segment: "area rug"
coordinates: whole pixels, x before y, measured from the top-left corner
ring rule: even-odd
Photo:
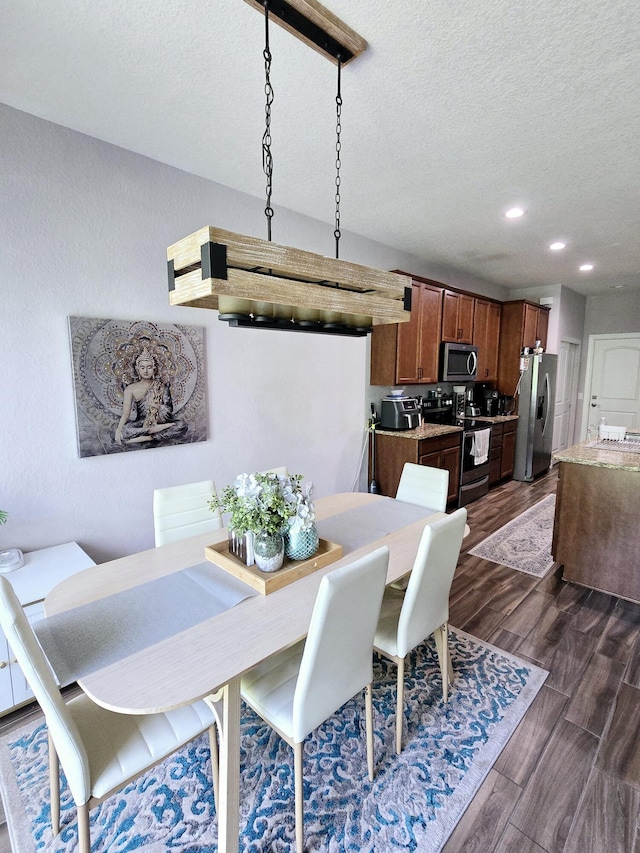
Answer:
[[[430,640],[413,652],[407,666],[404,750],[396,757],[394,747],[395,666],[376,656],[374,677],[375,781],[367,781],[363,697],[351,701],[304,742],[305,849],[309,851],[414,851],[436,853],[440,850],[547,676],[546,672],[455,629],[450,636],[455,679],[448,703],[443,704],[435,646]],[[147,853],[207,853],[217,851],[217,823],[212,792],[208,740],[205,735],[91,811],[92,853],[124,853],[135,850]],[[293,750],[243,704],[241,749],[240,850],[244,853],[282,853],[294,850]],[[62,831],[56,839],[51,836],[47,770],[47,736],[45,723],[36,721],[0,741],[0,784],[14,853],[71,853],[77,849],[76,811],[64,780],[62,791]]]
[[[544,577],[551,569],[554,564],[551,551],[555,505],[555,495],[549,495],[521,514],[472,549],[467,553],[538,577]]]

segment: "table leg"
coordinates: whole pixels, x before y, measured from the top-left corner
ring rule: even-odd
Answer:
[[[236,677],[215,694],[205,699],[215,713],[218,723],[220,745],[218,799],[216,806],[218,817],[218,853],[238,853],[239,845],[239,786],[240,764],[240,680]]]

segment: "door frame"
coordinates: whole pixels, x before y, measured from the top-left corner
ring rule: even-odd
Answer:
[[[591,387],[592,381],[595,346],[596,341],[605,340],[607,339],[612,340],[629,339],[636,340],[640,343],[640,332],[628,332],[626,333],[606,333],[589,335],[588,344],[586,368],[580,437],[582,441],[586,440],[587,434],[589,415],[589,406],[591,398]]]
[[[582,352],[582,340],[564,335],[560,341],[559,351],[562,347],[562,344],[565,343],[576,347],[573,369],[570,379],[570,389],[569,394],[572,411],[570,427],[567,434],[568,446],[571,446],[576,440],[576,425],[578,405],[579,380],[580,364]],[[554,428],[553,442],[555,446],[557,437]],[[556,379],[556,395],[557,393],[557,377]],[[558,374],[560,372],[558,366]]]

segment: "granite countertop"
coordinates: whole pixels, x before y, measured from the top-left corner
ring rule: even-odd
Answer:
[[[376,429],[377,434],[396,436],[416,440],[432,438],[453,433],[459,433],[463,431],[462,427],[454,425],[428,423],[424,423],[421,427],[409,430],[398,430]],[[494,417],[484,416],[480,416],[465,418],[465,420],[487,423],[488,426],[495,423],[500,423],[519,420],[517,415],[504,415]]]
[[[513,421],[517,421],[519,416],[517,415],[501,415],[497,416],[484,416],[466,417],[465,420],[472,420],[481,422],[485,422],[489,424],[493,424],[502,423]]]
[[[630,471],[640,471],[640,452],[627,452],[615,449],[616,442],[610,440],[611,449],[604,449],[598,446],[599,441],[587,440],[563,450],[552,454],[553,461],[562,462],[614,469],[618,469]]]
[[[388,430],[376,428],[375,433],[402,438],[416,440],[433,438],[453,433],[462,433],[462,427],[442,424],[433,424],[427,423],[419,427],[408,430]]]

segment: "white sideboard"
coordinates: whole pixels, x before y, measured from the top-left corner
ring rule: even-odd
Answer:
[[[96,564],[74,541],[24,554],[24,566],[4,575],[11,583],[30,622],[34,623],[44,615],[43,601],[52,588],[64,579]],[[33,699],[33,694],[9,647],[4,635],[0,631],[0,716]]]

